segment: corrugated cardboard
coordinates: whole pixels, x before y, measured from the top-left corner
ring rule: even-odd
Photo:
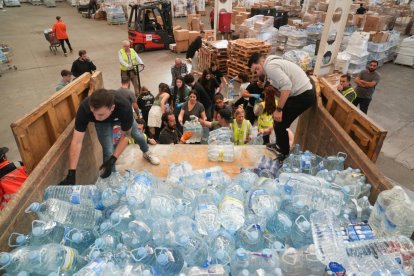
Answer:
[[[187,23],[190,24],[192,23],[192,19],[195,18],[201,19],[199,18],[201,18],[201,14],[188,14],[187,19]]]
[[[200,29],[200,18],[193,18],[191,22],[191,24],[192,30],[197,31],[201,30]]]
[[[174,32],[174,36],[176,41],[188,41],[189,39],[189,31],[185,29],[180,29],[182,30],[175,30]]]
[[[371,15],[367,16],[364,26],[363,31],[367,32],[374,31],[380,31],[384,30],[386,23],[387,18],[383,16],[376,16]]]
[[[186,52],[188,48],[189,44],[187,39],[186,41],[176,41],[176,45],[175,49],[177,53]]]
[[[375,43],[384,43],[388,41],[390,36],[391,35],[387,32],[377,32],[372,35],[371,34],[370,40]]]

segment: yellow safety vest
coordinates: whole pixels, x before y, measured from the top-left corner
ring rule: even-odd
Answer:
[[[266,129],[273,125],[273,114],[268,114],[264,112],[258,117],[258,129]],[[265,106],[265,102],[261,102],[263,103],[259,103],[262,105],[264,111]],[[279,101],[275,100],[276,105],[277,107],[278,102]]]
[[[243,145],[245,144],[245,140],[247,140],[250,130],[250,126],[247,122],[246,119],[244,119],[240,128],[238,126],[236,119],[235,120],[234,118],[232,127],[233,129],[233,140],[235,145]]]
[[[134,65],[138,65],[137,54],[133,48],[130,48],[130,51],[132,63]],[[129,64],[129,60],[126,51],[122,48],[120,51],[121,54],[124,61]],[[120,65],[120,69],[123,71],[127,71],[128,69],[129,68],[121,64]]]
[[[342,95],[350,101],[351,103],[356,99],[357,95],[354,89],[350,86],[350,87],[342,91]]]

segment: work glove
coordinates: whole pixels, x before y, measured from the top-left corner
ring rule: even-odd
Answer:
[[[252,97],[256,99],[260,99],[260,94],[251,94],[251,98]]]
[[[181,138],[181,142],[184,143],[193,136],[193,133],[190,131],[186,131],[188,132],[184,132]]]
[[[61,181],[58,185],[75,185],[76,179],[76,170],[69,170],[67,175],[65,179]]]
[[[100,169],[102,172],[100,176],[102,178],[106,178],[110,176],[112,172],[112,169],[117,160],[117,159],[115,156],[111,155],[111,157],[103,163],[100,167]]]
[[[180,103],[176,104],[176,109],[180,109],[182,107],[183,103]]]

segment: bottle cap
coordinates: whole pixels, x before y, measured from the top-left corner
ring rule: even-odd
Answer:
[[[2,252],[0,255],[0,264],[1,266],[5,266],[9,264],[12,260],[12,258],[11,254],[6,252]]]
[[[24,235],[20,235],[16,237],[16,243],[19,245],[23,244],[26,240],[26,236]]]
[[[35,202],[31,204],[29,208],[32,212],[38,212],[40,209],[40,203],[36,202]]]
[[[241,275],[244,276],[249,276],[249,271],[246,269],[244,269],[241,271]]]
[[[95,245],[97,248],[101,248],[104,244],[104,240],[101,238],[99,238],[95,240]]]
[[[111,215],[110,220],[111,218],[111,221],[115,223],[120,221],[121,220],[120,215],[118,212],[113,212]]]
[[[243,248],[238,248],[236,251],[237,258],[243,260],[247,259],[247,257],[248,257],[245,249]]]
[[[127,198],[128,204],[128,205],[133,206],[137,205],[137,203],[138,203],[136,198],[134,197],[129,197]]]
[[[310,228],[310,223],[307,221],[303,221],[302,224],[303,228],[306,230]]]
[[[158,255],[157,258],[157,262],[161,265],[166,265],[168,262],[168,257],[167,255],[163,253],[163,254]]]
[[[270,258],[272,255],[272,251],[270,250],[272,249],[266,248],[262,250],[262,253],[265,257]]]
[[[41,236],[45,234],[45,229],[43,227],[39,226],[35,227],[34,227],[32,231],[33,236]]]
[[[180,243],[184,245],[188,244],[190,240],[189,236],[188,235],[184,235],[180,237]]]
[[[145,248],[143,247],[139,247],[137,250],[137,252],[138,256],[142,258],[142,257],[146,257],[148,254]]]
[[[78,232],[77,232],[73,234],[72,239],[73,241],[77,243],[81,242],[82,238],[83,240],[82,233]]]
[[[37,251],[33,251],[29,252],[28,256],[31,261],[32,259],[32,261],[38,258],[39,256],[39,252]]]

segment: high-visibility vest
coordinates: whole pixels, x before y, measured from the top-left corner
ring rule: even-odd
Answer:
[[[236,119],[234,119],[233,122],[232,126],[233,130],[233,140],[235,145],[243,145],[245,144],[245,140],[247,140],[250,130],[250,126],[245,119],[244,119],[240,128],[238,126]]]
[[[273,114],[268,114],[263,111],[263,112],[258,118],[258,129],[267,129],[273,125]],[[265,106],[265,102],[261,102],[263,103],[259,103],[262,105],[264,111]],[[275,100],[276,105],[277,107],[278,102],[279,101]]]
[[[356,99],[357,95],[354,89],[351,86],[341,92],[344,97],[348,99],[351,103]]]
[[[132,65],[138,65],[138,63],[137,54],[133,48],[130,48],[130,53],[131,57]],[[124,61],[129,64],[129,61],[128,56],[125,50],[123,49],[124,48],[120,49],[120,52]],[[129,68],[121,64],[120,65],[120,69],[123,71],[127,71],[128,69]]]
[[[0,209],[3,209],[11,199],[14,193],[18,191],[28,176],[26,172],[24,167],[18,162],[12,163],[6,160],[0,163],[0,175],[4,175],[0,179],[0,186],[3,194],[1,202]]]

